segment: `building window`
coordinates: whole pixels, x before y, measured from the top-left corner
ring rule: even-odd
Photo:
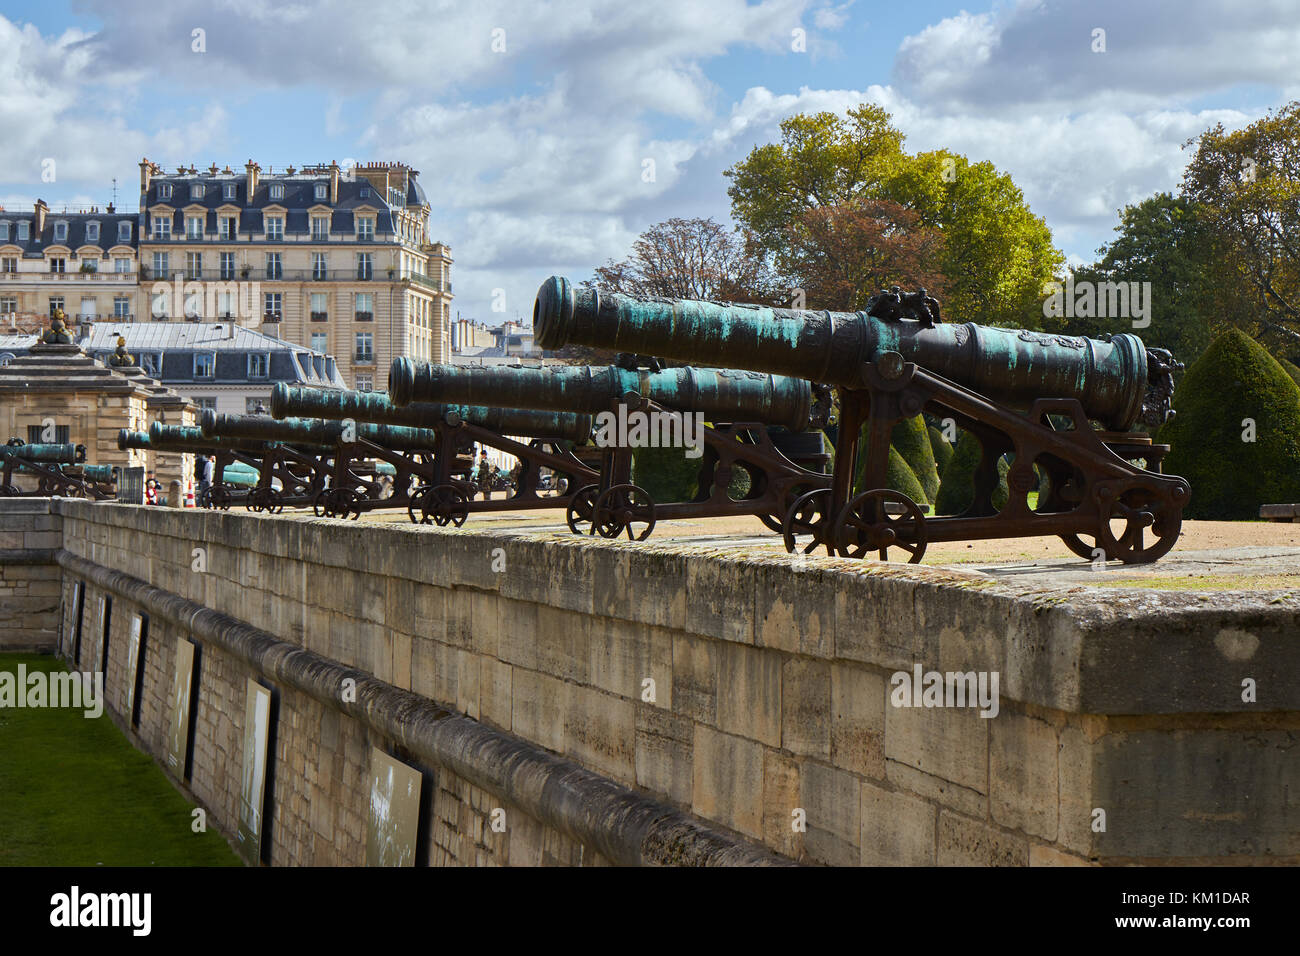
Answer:
[[[325,183],[319,183],[315,185],[315,200],[324,200],[328,198],[328,185]]]
[[[169,303],[168,292],[161,291],[151,297],[151,315],[156,320],[167,320],[169,317]]]
[[[153,221],[153,239],[169,239],[171,235],[172,220],[170,215],[161,215],[155,214]]]
[[[29,223],[25,221],[17,223],[17,241],[22,242],[28,241],[29,237]]]
[[[161,183],[158,188],[158,195],[160,199],[170,199],[172,196],[172,185],[167,183]]]
[[[367,186],[362,186],[359,190],[359,198],[365,199],[370,197],[370,190]]]
[[[4,222],[0,222],[0,241],[7,242],[10,238],[10,223],[6,221]]]
[[[218,317],[225,319],[232,319],[234,315],[233,293],[229,292],[220,292],[218,298]]]
[[[195,252],[186,252],[185,278],[188,280],[199,280],[202,276],[202,254]]]
[[[98,259],[87,257],[83,257],[81,265],[80,271],[84,273],[98,273]]]
[[[219,231],[219,239],[228,241],[233,240],[235,232],[235,219],[231,217],[219,217],[218,221]]]
[[[200,200],[204,197],[205,187],[201,184],[192,184],[190,190],[190,196],[191,200]]]
[[[312,332],[310,338],[310,347],[314,352],[324,353],[328,353],[328,333],[322,332]]]
[[[252,353],[248,355],[248,378],[266,378],[269,374],[269,353]]]
[[[283,234],[284,220],[280,217],[272,216],[266,218],[266,238],[269,240],[278,241],[283,239]]]
[[[266,253],[266,278],[269,280],[276,280],[281,279],[283,274],[281,257],[281,253]]]
[[[53,296],[49,298],[49,313],[52,317],[56,312],[64,309],[64,298],[61,296]]]
[[[186,239],[201,239],[203,235],[203,231],[204,221],[203,217],[186,217]]]
[[[194,378],[210,378],[214,377],[215,367],[215,353],[196,353],[194,356]]]
[[[374,241],[375,223],[374,218],[364,217],[357,220],[357,236],[359,241]]]
[[[141,353],[138,357],[139,365],[150,377],[159,378],[161,374],[162,366],[162,353]]]
[[[264,296],[264,321],[273,322],[277,322],[281,320],[282,314],[282,293],[266,293]]]
[[[311,300],[310,317],[311,321],[327,321],[328,317],[328,295],[324,293],[311,293]]]
[[[208,410],[216,411],[216,398],[205,396],[193,396],[189,399],[196,407],[199,411]]]
[[[355,293],[355,319],[358,321],[373,321],[373,295],[368,293]]]
[[[17,296],[4,296],[0,298],[0,314],[6,314],[18,311]]]
[[[114,301],[114,317],[119,318],[130,317],[130,299],[126,296],[115,296]]]
[[[44,425],[28,425],[28,444],[38,444],[43,443]],[[61,444],[66,444],[70,442],[70,425],[55,425],[54,443]]]
[[[262,398],[258,397],[248,397],[246,400],[246,414],[253,415],[263,415],[267,414],[266,404]]]
[[[131,223],[124,221],[118,223],[118,242],[129,242],[131,237]]]
[[[313,280],[324,280],[328,278],[327,269],[327,259],[326,254],[313,252],[312,255],[312,276]]]
[[[276,200],[282,199],[284,194],[284,189],[283,184],[271,184],[269,192],[270,198]]]
[[[114,262],[114,272],[120,274],[129,274],[131,271],[131,259],[126,257],[115,257]]]
[[[1,262],[0,271],[7,273],[18,273],[17,265],[19,260],[15,257],[5,257]]]
[[[99,238],[99,233],[100,223],[92,221],[86,224],[86,235],[85,237],[87,242],[98,242]]]
[[[319,242],[327,241],[329,232],[329,219],[325,217],[312,217],[312,240]]]
[[[166,278],[169,270],[169,253],[165,252],[155,252],[152,254],[153,262],[153,270],[156,278]]]
[[[233,280],[235,276],[235,257],[233,252],[222,252],[220,255],[220,278],[223,280]]]
[[[51,258],[49,261],[49,271],[52,273],[65,273],[65,260],[62,258]]]
[[[200,320],[203,316],[204,304],[203,293],[200,291],[192,291],[185,295],[185,299],[183,305],[183,311],[185,318],[193,320]]]
[[[356,375],[356,387],[358,391],[369,392],[373,390],[373,379],[370,374]]]
[[[371,280],[373,273],[373,261],[371,253],[359,253],[357,260],[357,278],[360,280]]]
[[[67,222],[63,221],[55,222],[54,231],[54,240],[57,242],[64,242],[67,238]]]
[[[355,335],[355,342],[356,348],[354,357],[356,362],[367,364],[373,364],[374,360],[373,345],[373,333],[367,332],[362,332]]]
[[[223,199],[228,200],[236,200],[236,184],[229,183],[223,185]]]

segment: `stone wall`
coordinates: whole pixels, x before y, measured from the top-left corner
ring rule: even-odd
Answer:
[[[62,523],[59,516],[50,512],[50,499],[0,498],[0,651],[35,651],[52,652],[56,646],[60,616],[60,571],[55,556],[62,545]]]
[[[823,864],[995,864],[1300,862],[1300,644],[1300,597],[1028,587],[949,570],[571,538],[63,502],[55,507],[64,520],[67,576],[132,594],[199,636],[204,646],[194,792],[221,820],[229,817],[246,672],[266,674],[281,691],[272,863],[358,862],[365,794],[361,772],[369,745],[418,756],[432,798],[425,845],[429,863],[763,861],[756,844],[788,859]],[[893,707],[890,680],[914,668],[999,675],[998,715],[981,718],[977,708]],[[337,704],[337,679],[354,672],[376,696],[368,705]],[[494,834],[484,823],[495,806],[507,808],[507,832]],[[1255,682],[1258,703],[1243,698],[1243,682]]]

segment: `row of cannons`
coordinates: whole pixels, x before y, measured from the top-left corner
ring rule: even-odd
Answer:
[[[1101,340],[941,322],[933,299],[885,292],[860,313],[813,312],[697,301],[631,298],[551,278],[539,290],[534,315],[535,339],[546,350],[577,344],[622,353],[613,366],[464,367],[395,360],[388,395],[276,386],[270,417],[205,414],[200,428],[154,425],[148,434],[122,433],[121,446],[214,454],[218,477],[209,504],[272,511],[310,505],[318,515],[354,517],[376,508],[404,508],[413,522],[458,526],[477,512],[561,509],[574,533],[646,539],[658,521],[752,514],[783,537],[787,550],[887,559],[892,549],[918,563],[929,542],[1058,535],[1080,557],[1156,561],[1176,543],[1190,490],[1185,480],[1159,471],[1166,448],[1136,426],[1157,426],[1169,419],[1176,361],[1127,333]],[[891,430],[922,412],[974,434],[981,447],[972,504],[960,515],[929,515],[907,496],[886,486]],[[633,443],[625,428],[635,412],[652,423],[650,434],[671,444],[699,420],[697,492],[689,501],[656,501],[633,479]],[[496,449],[519,460],[514,487],[504,499],[476,500],[473,453],[475,447]],[[827,474],[821,429],[834,411],[839,415],[834,468]],[[228,467],[256,471],[257,482],[243,491],[220,479]],[[995,508],[1000,461],[1007,461],[1008,502]]]
[[[0,497],[67,497],[107,500],[115,498],[118,473],[112,465],[85,464],[86,446],[67,443],[27,443],[13,437],[4,445],[0,445]]]

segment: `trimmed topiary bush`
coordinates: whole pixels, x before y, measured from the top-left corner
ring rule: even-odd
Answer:
[[[915,417],[898,422],[891,431],[891,444],[905,460],[920,483],[926,495],[926,502],[934,502],[938,492],[940,481],[935,458],[928,432],[922,415],[918,413]]]
[[[943,471],[939,490],[935,504],[934,513],[941,515],[955,515],[963,513],[972,504],[974,497],[974,474],[981,456],[981,446],[975,435],[962,431],[951,458]],[[1010,465],[1004,457],[998,461],[999,483],[992,496],[993,506],[999,510],[1005,506],[1009,495],[1006,477]]]
[[[917,477],[901,454],[891,444],[887,474],[886,487],[905,494],[921,507],[929,504],[922,486]],[[854,495],[869,490],[865,483],[865,455],[860,453],[854,483]]]
[[[1279,357],[1278,362],[1286,373],[1299,387],[1300,385],[1300,367],[1298,367],[1291,361],[1283,357]]]
[[[1257,519],[1261,504],[1300,502],[1300,388],[1266,350],[1238,329],[1230,329],[1218,336],[1185,374],[1175,394],[1176,418],[1160,430],[1158,440],[1173,446],[1164,463],[1164,472],[1185,477],[1191,486],[1191,499],[1183,514],[1198,519]]]
[[[632,482],[643,488],[655,502],[676,502],[693,500],[697,490],[701,458],[686,459],[683,448],[645,448],[633,449]]]
[[[928,426],[927,431],[929,436],[937,474],[941,475],[953,456],[953,446],[944,439],[942,431],[932,426]]]

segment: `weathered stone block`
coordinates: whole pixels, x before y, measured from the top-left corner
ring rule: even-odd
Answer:
[[[802,658],[790,658],[783,662],[781,688],[782,710],[781,747],[796,754],[829,759],[831,751],[831,665],[823,661],[815,661]]]
[[[855,775],[814,762],[802,762],[800,768],[800,798],[807,815],[804,847],[806,855],[817,862],[837,866],[855,866],[860,862],[861,816],[861,782]]]
[[[781,747],[782,721],[782,662],[780,653],[739,644],[725,643],[719,646],[717,724],[720,729],[776,747]]]
[[[697,722],[694,737],[694,779],[692,803],[692,812],[757,839],[762,837],[764,777],[764,748],[753,741],[718,732]]]
[[[886,685],[883,676],[854,665],[836,663],[831,666],[830,758],[833,765],[874,779],[883,779],[885,775],[884,749]]]
[[[990,807],[993,820],[1000,825],[1055,841],[1057,832],[1058,800],[1059,787],[1057,762],[1058,742],[1055,729],[1042,720],[1005,712],[990,721]]]
[[[637,785],[662,796],[676,805],[689,807],[692,799],[694,722],[660,707],[639,703],[636,708],[635,760]]]
[[[714,642],[702,639],[692,635],[679,632],[671,634],[673,650],[673,675],[672,698],[674,710],[683,715],[712,726],[717,722],[718,706],[718,645]]]
[[[935,864],[936,833],[938,806],[905,791],[888,790],[864,781],[862,785],[860,860],[862,866],[931,866]]]
[[[942,866],[1027,866],[1029,861],[1028,842],[1026,838],[999,830],[980,822],[942,810],[939,817],[938,852],[937,863]]]

